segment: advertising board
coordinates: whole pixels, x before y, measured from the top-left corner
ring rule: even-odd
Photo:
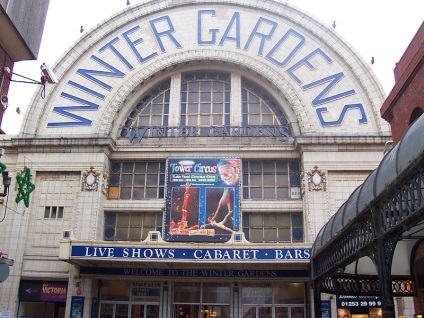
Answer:
[[[167,163],[167,186],[163,236],[165,241],[213,242],[224,242],[229,240],[233,232],[240,231],[240,172],[241,160],[237,158],[168,158]]]

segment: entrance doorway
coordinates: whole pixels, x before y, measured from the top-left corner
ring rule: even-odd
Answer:
[[[243,318],[274,318],[272,317],[279,318],[301,318],[305,317],[304,307],[296,306],[280,306],[282,307],[275,306],[266,306],[260,305],[262,306],[243,306]]]
[[[158,282],[144,282],[134,281],[132,282],[116,280],[105,280],[100,282],[100,318],[155,318],[159,317],[160,285]]]
[[[100,307],[100,318],[155,318],[159,317],[159,304],[136,303],[126,302],[101,302]]]
[[[272,318],[272,307],[256,306],[244,306],[243,309],[243,318],[254,318],[259,317],[268,318]]]
[[[19,305],[18,317],[29,317],[52,318],[65,318],[65,303],[60,303],[38,302],[32,302],[22,301]]]

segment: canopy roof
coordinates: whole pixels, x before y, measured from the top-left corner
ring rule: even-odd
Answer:
[[[424,155],[424,116],[420,116],[406,131],[400,141],[383,159],[380,164],[354,192],[350,196],[347,200],[321,229],[317,236],[312,249],[312,255],[316,254],[322,249],[348,225],[360,216],[361,212],[365,210],[368,205],[377,198],[404,172],[409,168],[412,163]]]

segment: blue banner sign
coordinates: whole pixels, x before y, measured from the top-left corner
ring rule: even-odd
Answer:
[[[331,301],[321,301],[321,318],[331,318]]]
[[[70,258],[85,258],[108,259],[131,259],[154,260],[200,260],[211,261],[228,260],[235,261],[256,260],[281,261],[310,260],[310,248],[294,248],[272,249],[256,248],[258,249],[248,248],[219,248],[215,249],[207,248],[151,248],[122,247],[92,246],[72,246]]]
[[[210,269],[175,269],[141,268],[129,268],[97,267],[80,267],[80,274],[85,275],[105,275],[118,276],[141,277],[174,277],[197,278],[241,278],[270,278],[293,277],[302,277],[306,278],[310,276],[309,271],[305,270],[255,270],[251,269],[247,270],[232,270]]]

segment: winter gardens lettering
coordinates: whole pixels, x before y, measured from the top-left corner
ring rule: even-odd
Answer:
[[[55,105],[52,111],[72,121],[49,122],[46,127],[85,126],[91,126],[92,120],[88,117],[93,115],[93,111],[98,111],[100,107],[99,103],[92,100],[104,100],[113,87],[108,84],[105,78],[124,78],[127,74],[135,69],[133,64],[129,60],[137,60],[139,64],[145,63],[172,49],[182,49],[182,33],[187,41],[196,41],[196,45],[201,49],[217,46],[240,49],[241,55],[245,52],[257,55],[285,72],[294,84],[300,86],[304,92],[314,88],[314,93],[309,97],[310,103],[315,109],[321,127],[338,126],[350,121],[344,117],[355,117],[360,124],[365,124],[368,120],[363,105],[352,100],[344,104],[322,106],[333,101],[355,95],[356,91],[352,88],[340,93],[331,93],[340,86],[340,82],[345,75],[342,71],[333,71],[327,66],[334,61],[324,50],[318,47],[305,54],[301,54],[300,50],[308,40],[304,35],[297,31],[269,18],[259,17],[255,21],[238,11],[234,12],[231,17],[224,15],[222,10],[209,9],[197,11],[197,27],[180,30],[174,26],[182,19],[173,19],[169,14],[149,20],[143,28],[149,28],[157,47],[153,47],[141,37],[145,30],[139,25],[134,26],[115,37],[99,49],[97,53],[90,56],[91,60],[84,63],[97,63],[99,68],[77,68],[76,74],[95,84],[99,89],[90,88],[75,80],[69,80],[66,87],[84,92],[87,100],[62,90],[60,97],[72,101],[75,105]],[[305,69],[316,74],[325,74],[321,79],[311,81]],[[242,44],[241,28],[251,29],[250,34]],[[326,121],[323,115],[328,112],[334,112],[335,121]],[[275,34],[283,28],[288,30],[281,36]],[[139,132],[131,133],[132,138],[137,135],[142,137]],[[234,130],[230,130],[227,135],[236,135]],[[216,131],[211,128],[211,135],[215,137]],[[269,133],[268,129],[263,129],[261,133]],[[197,32],[192,36],[186,35],[190,32]],[[205,27],[214,23],[218,24],[213,27]],[[225,20],[229,21],[226,25],[220,21]],[[219,11],[223,16],[216,17]],[[121,41],[127,44],[120,47]],[[104,52],[113,53],[102,56]],[[191,136],[196,136],[192,130]],[[222,130],[223,135],[228,133]],[[298,69],[304,70],[302,74]],[[257,135],[262,134],[257,130]],[[244,131],[239,129],[239,133]]]

